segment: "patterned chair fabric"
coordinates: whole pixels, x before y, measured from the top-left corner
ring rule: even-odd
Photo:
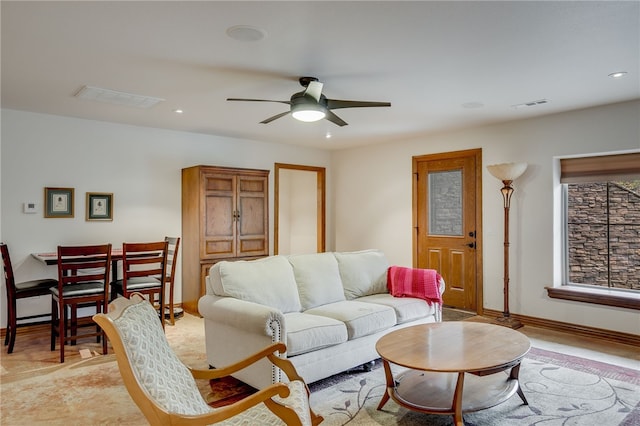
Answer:
[[[187,416],[206,414],[216,409],[209,406],[203,398],[190,371],[179,359],[170,347],[160,324],[155,310],[147,300],[127,306],[119,317],[112,319],[122,341],[129,362],[138,384],[154,402],[168,412]],[[297,379],[289,383],[290,395],[286,398],[273,397],[273,400],[289,407],[297,413],[303,425],[312,425],[306,385]],[[249,424],[272,425],[281,425],[286,424],[262,403],[218,424],[231,425]]]

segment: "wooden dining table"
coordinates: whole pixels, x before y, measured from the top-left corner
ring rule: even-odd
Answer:
[[[43,253],[31,253],[32,257],[46,265],[57,265],[58,261],[57,252],[45,252]],[[112,268],[112,280],[117,280],[118,261],[121,261],[123,257],[123,252],[122,248],[112,248],[111,254]]]

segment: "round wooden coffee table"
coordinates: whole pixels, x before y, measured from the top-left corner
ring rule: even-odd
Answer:
[[[524,404],[528,403],[519,385],[518,377],[521,360],[530,349],[529,339],[520,332],[501,326],[482,323],[460,321],[435,323],[412,326],[389,333],[378,340],[375,348],[382,358],[385,372],[387,389],[378,406],[379,411],[390,398],[408,409],[426,413],[452,415],[456,425],[464,425],[462,414],[488,408],[506,401],[517,392]],[[410,369],[394,377],[390,364],[398,365]],[[508,374],[496,374],[511,369]]]

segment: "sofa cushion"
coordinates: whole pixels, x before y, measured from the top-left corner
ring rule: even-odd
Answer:
[[[213,289],[220,285],[221,296],[231,297],[265,305],[278,309],[284,313],[300,311],[301,307],[298,293],[292,268],[288,260],[283,256],[271,256],[262,259],[247,261],[222,261],[213,266],[210,271],[210,279]],[[215,276],[216,271],[219,275],[219,282]]]
[[[327,317],[315,315],[309,315],[305,313],[289,313],[284,315],[287,333],[286,343],[287,347],[287,356],[293,356],[346,342],[347,340],[347,329],[345,324],[337,320]]]
[[[387,271],[389,263],[384,254],[378,250],[365,250],[361,251],[353,252],[334,253],[337,261],[346,299],[351,299],[372,294],[387,293]]]
[[[430,305],[423,299],[408,297],[395,297],[390,294],[374,294],[376,295],[365,296],[357,299],[358,302],[375,303],[393,308],[396,314],[397,323],[401,324],[423,318],[434,314],[436,309],[435,305]]]
[[[293,255],[287,257],[292,266],[299,293],[301,305],[303,311],[313,307],[339,301],[345,300],[343,289],[337,262],[335,256],[331,253],[313,253],[315,254]]]
[[[313,308],[305,311],[306,314],[317,315],[332,318],[345,323],[347,330],[349,340],[365,336],[393,327],[396,323],[396,318],[394,309],[390,307],[372,303],[368,303],[350,300],[352,301],[347,301],[337,302]]]

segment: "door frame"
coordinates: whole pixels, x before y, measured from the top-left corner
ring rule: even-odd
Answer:
[[[417,183],[418,163],[426,161],[445,160],[463,157],[468,157],[472,156],[475,158],[476,200],[475,212],[476,230],[476,248],[475,252],[476,268],[476,313],[481,316],[484,310],[483,305],[483,249],[482,204],[482,148],[422,155],[412,157],[412,175],[413,179],[412,184],[412,232],[413,266],[417,268],[418,262],[418,194]]]

